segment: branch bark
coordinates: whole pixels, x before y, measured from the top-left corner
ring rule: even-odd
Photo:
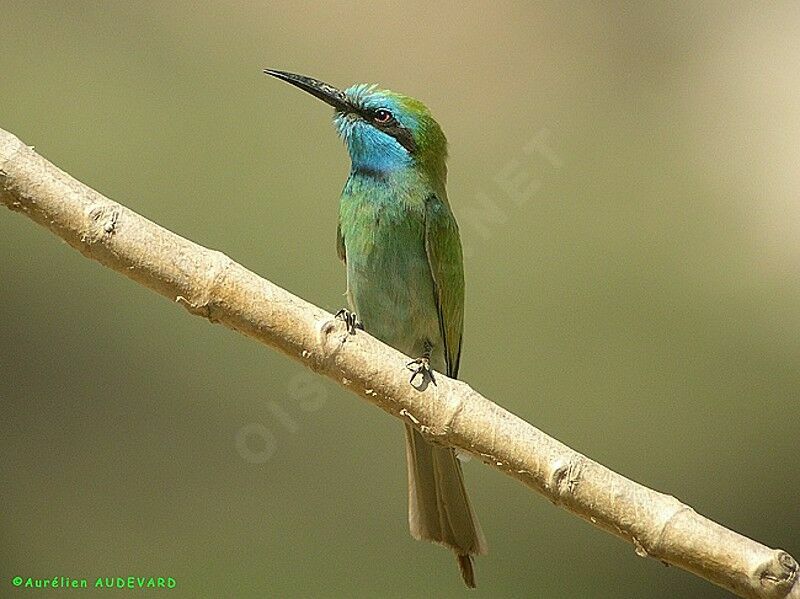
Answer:
[[[86,255],[180,304],[194,314],[222,324],[269,345],[337,383],[403,421],[411,423],[433,441],[465,450],[502,472],[513,477],[578,516],[633,544],[637,556],[648,556],[690,571],[743,597],[800,599],[798,564],[787,552],[767,547],[707,519],[673,497],[642,486],[585,457],[480,395],[465,383],[437,374],[437,384],[418,390],[409,385],[406,364],[409,358],[362,332],[351,336],[332,315],[256,275],[220,252],[204,248],[165,229],[82,184],[34,152],[13,135],[0,129],[0,202],[44,226]]]

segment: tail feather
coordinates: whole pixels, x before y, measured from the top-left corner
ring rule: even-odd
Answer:
[[[459,554],[457,557],[460,571],[463,579],[467,587],[472,588],[476,588],[473,566],[470,554]]]
[[[488,548],[479,523],[472,509],[464,485],[461,465],[452,449],[429,444],[411,425],[406,425],[406,440],[409,486],[409,524],[413,538],[435,542],[446,546],[455,551],[464,582],[470,587],[475,587],[474,573],[470,556],[485,554]]]

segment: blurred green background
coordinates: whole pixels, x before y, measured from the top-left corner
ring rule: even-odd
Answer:
[[[263,66],[291,70],[341,85],[371,81],[425,100],[451,140],[449,196],[462,228],[468,290],[462,377],[480,391],[579,451],[648,486],[676,495],[702,513],[759,541],[800,554],[800,485],[796,472],[800,346],[800,8],[797,4],[588,4],[473,3],[31,2],[0,1],[0,123],[70,174],[173,231],[225,253],[278,284],[331,311],[343,306],[344,274],[334,248],[337,200],[350,163],[330,124],[330,109],[297,90],[261,75]],[[80,255],[26,218],[0,211],[0,486],[0,596],[11,593],[9,577],[165,575],[179,580],[171,596],[302,597],[464,597],[453,556],[407,534],[404,456],[400,423],[267,348],[199,318]],[[473,461],[466,465],[468,485],[488,538],[491,553],[477,562],[478,597],[724,597],[726,593],[680,570],[636,557],[632,547],[590,527],[510,479]]]

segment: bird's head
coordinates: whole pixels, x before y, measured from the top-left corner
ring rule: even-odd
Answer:
[[[446,176],[445,162],[447,151],[446,139],[440,127],[424,104],[417,100],[392,91],[379,89],[374,85],[360,84],[341,90],[315,79],[283,71],[265,70],[266,74],[279,78],[317,97],[335,108],[334,123],[339,133],[347,145],[354,170],[384,173],[416,166],[424,174],[443,183]]]

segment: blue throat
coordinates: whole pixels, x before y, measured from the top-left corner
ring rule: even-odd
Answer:
[[[405,171],[414,167],[413,158],[405,148],[392,137],[378,130],[366,123],[343,120],[338,123],[340,132],[347,146],[352,165],[351,172],[383,179],[394,173]]]

